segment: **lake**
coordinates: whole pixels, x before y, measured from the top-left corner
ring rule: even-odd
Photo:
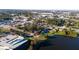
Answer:
[[[41,42],[35,45],[34,49],[37,50],[35,49],[42,50],[78,50],[79,48],[79,38],[69,37],[67,36],[56,35],[48,37],[48,40]]]

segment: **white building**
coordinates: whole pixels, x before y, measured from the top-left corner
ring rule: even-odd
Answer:
[[[23,37],[18,35],[14,35],[10,34],[2,37],[0,37],[0,49],[5,49],[3,50],[8,49],[13,49],[17,47],[26,42],[28,41],[23,39],[25,38]]]

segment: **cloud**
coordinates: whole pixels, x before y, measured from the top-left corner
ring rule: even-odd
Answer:
[[[77,0],[0,0],[0,9],[78,9],[79,11],[79,2],[78,4],[79,1]]]

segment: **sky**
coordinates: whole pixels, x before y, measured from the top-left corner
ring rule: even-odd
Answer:
[[[47,9],[45,10],[56,9],[54,10],[58,9],[59,10],[60,9],[65,10],[63,9],[70,10],[79,10],[79,1],[77,0],[0,0],[0,9]]]

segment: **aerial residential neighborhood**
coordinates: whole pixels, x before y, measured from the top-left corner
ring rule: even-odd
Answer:
[[[10,10],[4,9],[6,10],[0,10],[0,50],[54,50],[65,49],[63,50],[70,49],[79,49],[79,11],[77,10],[12,10],[8,9]]]

